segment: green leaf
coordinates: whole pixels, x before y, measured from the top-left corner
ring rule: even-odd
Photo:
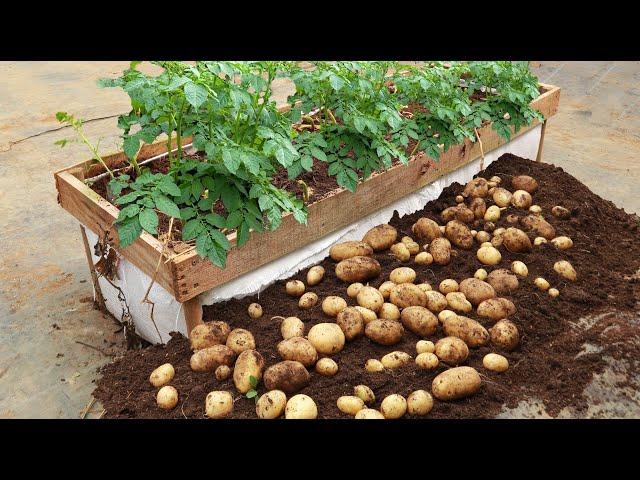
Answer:
[[[241,199],[240,194],[237,189],[230,185],[225,185],[221,193],[222,200],[224,204],[228,211],[233,211],[238,209],[241,205]]]
[[[180,211],[177,205],[164,194],[157,193],[153,195],[153,196],[157,209],[166,214],[172,217],[180,219]]]
[[[139,216],[139,220],[140,224],[144,230],[151,234],[157,234],[157,228],[159,223],[159,219],[157,214],[154,210],[149,208],[145,208],[140,212]]]
[[[248,241],[249,237],[249,228],[248,223],[244,222],[239,225],[239,226],[237,230],[237,246],[240,247],[246,243]]]
[[[139,197],[145,194],[143,193],[145,192],[138,191],[134,191],[129,193],[122,196],[115,200],[116,205],[122,205],[133,202],[134,201]]]
[[[172,181],[171,177],[164,177],[162,181],[158,184],[158,188],[164,193],[171,196],[177,197],[181,196],[181,192],[178,186]]]
[[[134,135],[135,136],[127,136],[124,138],[123,149],[125,153],[129,159],[134,159],[137,155],[140,148],[140,142],[138,136]]]
[[[236,152],[230,149],[224,149],[222,153],[223,159],[224,164],[228,170],[232,173],[236,173],[239,167],[241,162],[240,157]]]
[[[226,224],[227,228],[236,228],[241,224],[243,220],[243,216],[241,211],[240,210],[236,210],[230,214],[229,215],[226,220]]]
[[[249,377],[249,382],[252,387],[255,388],[257,387],[258,382],[257,378],[251,375]]]
[[[205,216],[205,219],[209,224],[218,228],[225,228],[226,226],[226,220],[221,215],[214,213],[210,213]]]
[[[190,104],[197,110],[206,100],[208,96],[208,93],[205,87],[199,85],[192,82],[188,82],[184,87],[185,97]]]
[[[194,219],[187,221],[184,225],[182,229],[182,239],[186,241],[190,240],[197,237],[201,234],[204,229],[199,219]]]
[[[255,390],[251,390],[247,392],[246,397],[250,399],[256,397],[257,395],[257,391]]]
[[[131,204],[121,210],[120,211],[117,220],[119,222],[123,221],[129,218],[135,217],[139,214],[140,208],[137,204]]]
[[[301,159],[300,163],[302,167],[303,168],[307,171],[311,171],[313,167],[313,159],[310,155],[306,155],[301,158]]]
[[[117,224],[117,229],[120,243],[120,247],[124,248],[130,245],[139,237],[142,232],[142,226],[141,226],[137,216],[136,217],[130,218],[123,222]]]
[[[324,152],[318,148],[310,145],[309,149],[312,155],[316,158],[322,161],[327,161],[327,158]]]

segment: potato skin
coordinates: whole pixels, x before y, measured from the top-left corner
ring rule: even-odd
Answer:
[[[311,397],[303,394],[299,394],[290,398],[287,403],[285,409],[285,419],[313,419],[317,418],[317,406]]]
[[[445,235],[453,245],[466,250],[470,249],[473,245],[473,236],[469,228],[463,223],[456,220],[453,220],[448,222],[445,228]]]
[[[410,306],[403,309],[401,313],[401,322],[403,326],[415,334],[422,337],[427,337],[432,335],[436,332],[438,324],[438,319],[433,313],[426,308],[421,306]]]
[[[481,197],[483,198],[487,196],[488,192],[488,184],[487,180],[481,177],[477,177],[469,181],[466,185],[462,194],[462,196],[466,198],[469,197],[474,198]]]
[[[491,343],[497,347],[507,351],[512,351],[518,346],[520,338],[519,336],[519,332],[515,324],[507,319],[504,319],[497,322],[493,327],[489,329],[490,339],[491,337]]]
[[[451,245],[450,241],[446,238],[442,237],[438,237],[432,241],[429,245],[429,252],[432,256],[435,263],[439,265],[447,265],[450,263],[451,255]]]
[[[381,358],[381,362],[385,368],[391,369],[395,369],[407,365],[411,362],[412,358],[410,355],[405,352],[399,351],[395,351],[389,353],[385,355]]]
[[[236,358],[236,355],[234,351],[225,345],[216,345],[196,351],[191,357],[190,364],[192,370],[198,372],[213,372],[218,366],[223,365],[231,366]]]
[[[366,408],[361,410],[356,414],[354,418],[357,419],[385,419],[384,415],[378,411],[374,409],[368,408]]]
[[[362,240],[364,242],[371,246],[374,251],[381,251],[389,249],[396,241],[397,237],[397,230],[393,227],[387,224],[383,224],[374,227],[365,234]]]
[[[285,290],[288,295],[295,297],[301,297],[304,293],[306,288],[303,282],[299,280],[291,280],[286,282],[285,286]]]
[[[192,329],[189,335],[192,350],[195,351],[221,344],[225,344],[226,341],[231,329],[227,323],[222,321],[210,321],[196,326]]]
[[[232,374],[232,370],[228,366],[224,365],[219,365],[216,369],[214,373],[215,376],[218,381],[223,381],[228,379]]]
[[[424,370],[430,371],[435,369],[439,364],[439,360],[437,356],[433,353],[429,352],[423,352],[416,356],[415,362],[418,367]]]
[[[482,198],[474,198],[469,205],[469,209],[473,212],[475,219],[483,219],[487,208],[485,200]]]
[[[425,217],[421,217],[413,225],[411,230],[414,235],[420,242],[425,243],[430,243],[436,238],[441,236],[439,225],[433,220]]]
[[[514,207],[518,208],[527,209],[531,206],[532,202],[532,198],[530,194],[524,190],[515,190],[513,194],[511,202]]]
[[[303,322],[297,317],[287,317],[281,322],[280,329],[283,339],[287,340],[286,339],[294,337],[300,337],[304,335],[305,326]]]
[[[407,246],[403,243],[397,243],[392,245],[390,249],[391,253],[395,256],[396,259],[402,262],[406,262],[410,260],[411,254]]]
[[[246,393],[254,387],[251,385],[250,376],[254,377],[259,382],[261,381],[265,362],[263,357],[257,350],[244,350],[238,357],[235,364],[233,374],[233,379],[237,390],[241,393]]]
[[[259,419],[276,419],[283,415],[287,401],[286,394],[279,390],[273,390],[261,395],[256,404],[256,413]]]
[[[480,247],[477,252],[477,256],[478,260],[485,265],[496,265],[501,261],[502,257],[499,251],[493,246],[490,247],[486,246],[484,247]]]
[[[306,339],[302,337],[292,337],[292,338],[279,342],[277,346],[277,351],[283,360],[291,360],[300,362],[306,367],[312,367],[316,362],[318,357],[317,352],[313,345]]]
[[[404,329],[401,323],[396,321],[390,320],[378,319],[367,324],[365,328],[365,335],[370,339],[376,343],[387,346],[397,344],[402,338],[404,333]]]
[[[361,313],[365,326],[372,321],[376,320],[377,318],[376,312],[373,311],[367,308],[361,306],[357,306],[353,308],[355,308]]]
[[[535,192],[538,188],[538,184],[536,180],[530,176],[524,175],[520,175],[512,178],[511,185],[516,190],[523,190],[531,194]]]
[[[383,319],[396,320],[396,321],[400,319],[400,312],[399,308],[395,305],[391,303],[385,302],[382,306],[378,313],[379,318]]]
[[[570,237],[564,236],[559,236],[551,240],[551,244],[554,245],[557,249],[561,250],[565,250],[570,248],[573,246],[573,242]]]
[[[569,210],[561,206],[554,206],[551,210],[553,216],[554,216],[561,219],[565,219],[569,218],[571,214],[570,214]]]
[[[356,299],[359,305],[360,306],[366,308],[375,312],[378,312],[384,303],[384,298],[380,291],[373,287],[365,286],[358,293]]]
[[[322,309],[325,314],[331,317],[335,317],[343,310],[347,307],[347,302],[342,298],[338,296],[328,296],[323,300],[322,305]]]
[[[468,347],[464,341],[457,337],[452,336],[448,336],[437,341],[435,345],[435,353],[438,358],[445,363],[455,366],[464,362],[467,358],[469,354],[469,350]]]
[[[264,384],[267,390],[280,390],[287,394],[292,394],[300,390],[308,385],[310,380],[310,375],[304,366],[300,362],[294,361],[282,361],[267,368],[264,374]]]
[[[481,383],[481,379],[478,373],[473,367],[463,366],[449,369],[436,376],[432,383],[432,392],[435,397],[442,401],[446,401],[455,400],[467,397],[474,394],[480,389]]]
[[[401,309],[413,306],[425,306],[427,302],[426,294],[416,285],[409,283],[398,284],[391,292],[389,301]]]
[[[300,308],[305,309],[309,309],[315,306],[318,301],[318,297],[316,293],[312,292],[307,292],[302,295],[299,300],[298,304]]]
[[[325,269],[321,266],[318,265],[311,267],[307,273],[307,284],[310,286],[314,286],[320,283],[324,277]]]
[[[233,397],[230,392],[224,391],[211,391],[207,396],[205,402],[205,412],[208,418],[217,419],[223,418],[231,414],[233,410]]]
[[[238,355],[246,350],[252,350],[256,348],[255,340],[253,336],[250,331],[243,329],[239,328],[231,331],[228,337],[227,336],[226,346],[232,349],[234,353]]]
[[[338,398],[337,402],[337,406],[340,411],[346,414],[354,416],[361,410],[365,408],[364,401],[360,398],[356,396],[352,396],[342,396]]]
[[[441,217],[445,223],[454,220],[464,223],[470,223],[474,221],[475,217],[474,212],[465,205],[461,203],[461,204],[451,207],[446,208],[441,214]]]
[[[507,250],[513,253],[525,253],[531,251],[532,247],[531,241],[525,232],[517,228],[509,227],[502,236],[504,245]]]
[[[435,291],[429,291],[425,292],[426,300],[426,308],[432,312],[437,313],[447,308],[448,304],[446,297],[439,292]]]
[[[347,295],[351,298],[356,298],[358,293],[362,289],[364,285],[363,284],[359,282],[355,282],[355,283],[350,284],[348,288],[347,289]]]
[[[459,287],[459,291],[464,294],[466,298],[472,305],[477,306],[483,301],[496,296],[496,293],[493,287],[487,282],[474,278],[467,278],[460,283]]]
[[[357,256],[371,256],[373,253],[373,248],[367,243],[363,241],[347,241],[331,246],[329,253],[331,258],[335,261],[339,262],[343,260]]]
[[[324,376],[331,376],[335,375],[338,371],[338,366],[336,362],[330,358],[326,357],[321,359],[316,363],[315,368],[316,372]]]
[[[343,332],[346,340],[351,341],[364,334],[364,319],[359,310],[354,307],[347,307],[338,314],[337,317],[336,322]]]
[[[396,419],[402,417],[406,413],[407,407],[407,402],[405,398],[398,394],[393,394],[384,398],[381,404],[381,412],[385,419]]]
[[[430,393],[424,390],[418,390],[411,393],[407,398],[407,411],[410,415],[414,415],[423,416],[427,414],[432,410],[433,406],[433,399]]]
[[[426,353],[433,353],[435,350],[435,346],[433,342],[425,340],[419,340],[416,344],[416,350],[417,354]]]
[[[156,388],[161,387],[167,384],[174,378],[175,374],[175,370],[172,364],[168,363],[165,363],[152,371],[149,378],[150,383]]]
[[[406,267],[400,267],[391,271],[389,275],[389,280],[395,284],[408,283],[413,283],[417,277],[416,272],[412,268]]]
[[[498,295],[508,294],[518,289],[519,283],[517,276],[507,269],[498,269],[491,272],[488,276],[486,281],[490,284]]]
[[[497,372],[501,373],[507,370],[509,366],[508,360],[503,356],[498,354],[492,353],[486,354],[483,359],[483,365],[486,369]]]
[[[520,222],[525,229],[531,231],[535,234],[541,236],[547,240],[551,240],[556,237],[556,233],[555,228],[540,216],[534,215],[527,215],[520,220]]]
[[[577,273],[574,268],[569,262],[565,260],[561,260],[554,264],[554,270],[562,277],[571,281],[575,281],[577,278]]]
[[[380,274],[381,268],[379,262],[373,258],[362,256],[356,256],[344,260],[338,263],[335,270],[336,275],[340,280],[351,283],[358,282],[362,282],[378,276]]]
[[[469,347],[474,348],[487,344],[489,341],[489,332],[478,322],[470,318],[458,315],[457,316],[447,318],[443,323],[443,329],[446,335],[450,336],[457,337],[464,341]]]
[[[354,395],[359,398],[362,399],[365,404],[369,405],[375,402],[375,395],[373,391],[367,386],[362,384],[354,387]]]
[[[477,307],[477,313],[479,316],[489,318],[493,320],[499,320],[514,314],[516,310],[515,305],[508,299],[500,297],[493,298],[484,301]]]
[[[179,397],[177,389],[173,386],[165,385],[157,391],[156,399],[157,405],[161,408],[167,410],[171,410],[177,405]]]
[[[344,348],[345,340],[345,336],[340,326],[334,323],[320,323],[313,326],[309,331],[307,337],[319,354],[329,355],[340,352]]]
[[[508,207],[511,203],[512,197],[512,193],[501,187],[497,187],[493,193],[492,197],[495,203],[499,207]]]
[[[379,360],[375,359],[368,359],[365,365],[365,370],[370,373],[379,372],[383,371],[384,370],[384,366]]]

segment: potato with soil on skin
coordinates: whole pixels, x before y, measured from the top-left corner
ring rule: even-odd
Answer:
[[[289,360],[301,362],[307,368],[312,366],[316,363],[318,356],[315,347],[306,339],[302,337],[292,337],[292,338],[279,342],[277,346],[277,351],[283,360]]]
[[[205,401],[205,414],[212,419],[218,419],[226,417],[232,413],[234,404],[232,393],[225,391],[212,391],[207,394]]]
[[[316,419],[318,413],[316,404],[311,397],[303,394],[299,394],[290,398],[287,403],[285,409],[285,419]]]
[[[194,351],[220,344],[224,345],[231,330],[228,324],[222,321],[210,321],[195,326],[190,332],[189,337],[192,351]]]
[[[298,297],[302,296],[305,292],[305,286],[303,282],[299,280],[291,280],[286,282],[285,289],[287,294],[294,297]]]
[[[391,394],[384,398],[381,404],[380,410],[383,415],[385,419],[397,419],[403,417],[407,410],[407,403],[405,398],[398,394]]]
[[[362,316],[365,326],[369,323],[377,319],[378,318],[375,312],[371,310],[361,306],[359,306],[353,307],[358,310]]]
[[[571,281],[575,281],[577,278],[577,273],[571,263],[565,260],[562,260],[555,263],[553,267],[556,273],[557,273],[564,278]]]
[[[520,337],[519,336],[519,332],[515,324],[507,319],[502,319],[489,329],[491,343],[497,347],[508,351],[512,351],[518,346]]]
[[[478,373],[474,368],[465,366],[448,369],[435,377],[432,383],[432,393],[438,400],[445,401],[455,400],[467,397],[473,395],[480,389],[481,383],[481,379]]]
[[[381,251],[389,249],[396,241],[397,237],[397,230],[393,227],[387,224],[383,224],[372,228],[365,234],[362,240],[364,242],[371,246],[374,251]]]
[[[538,185],[537,181],[533,178],[527,175],[520,175],[512,178],[511,185],[516,190],[523,190],[531,194],[532,194],[538,189]]]
[[[347,295],[351,298],[356,298],[359,291],[363,288],[363,284],[359,282],[355,282],[355,283],[350,284],[348,288],[347,289]]]
[[[532,214],[539,215],[542,213],[542,207],[541,207],[538,205],[533,205],[529,207],[529,210]]]
[[[453,219],[452,221],[448,222],[445,228],[445,235],[452,244],[462,249],[469,250],[473,245],[473,237],[469,228],[463,223]]]
[[[275,419],[281,417],[284,413],[287,401],[286,394],[279,390],[272,390],[260,396],[260,397],[256,403],[256,413],[259,419]]]
[[[267,390],[280,390],[288,394],[292,394],[300,390],[308,385],[310,380],[310,375],[304,366],[300,362],[294,361],[282,361],[267,368],[264,374],[264,384]]]
[[[417,354],[426,353],[433,353],[435,350],[435,346],[433,342],[426,340],[419,340],[416,344],[416,350]]]
[[[484,220],[487,222],[495,222],[499,219],[501,214],[500,209],[495,205],[491,205],[493,206],[488,207],[486,211],[484,216]]]
[[[294,337],[300,337],[304,335],[304,331],[305,327],[303,322],[297,317],[288,317],[283,320],[280,326],[280,330],[284,340]]]
[[[420,368],[424,370],[430,371],[436,369],[439,364],[439,359],[434,353],[430,352],[424,352],[417,355],[415,361],[416,365]]]
[[[342,396],[338,398],[337,402],[337,406],[339,410],[343,413],[348,414],[354,416],[361,410],[365,408],[364,402],[360,397],[354,396],[348,395],[350,396]]]
[[[373,249],[369,244],[362,241],[347,241],[332,246],[329,252],[330,256],[334,261],[339,262],[343,260],[357,256],[371,256],[373,253]]]
[[[488,192],[488,184],[487,180],[481,177],[477,177],[468,182],[465,186],[462,196],[466,198],[470,197],[473,198],[481,197],[483,198],[487,196]]]
[[[232,374],[232,370],[226,365],[221,365],[216,368],[216,369],[214,373],[215,376],[218,381],[224,381],[228,379],[231,375]]]
[[[426,252],[420,252],[415,256],[414,260],[416,264],[423,265],[429,265],[434,262],[433,257],[430,253]]]
[[[457,281],[453,279],[445,279],[440,282],[439,287],[439,291],[443,294],[445,295],[452,292],[457,292],[459,289],[459,285]]]
[[[251,381],[251,377],[254,377],[258,383],[262,378],[265,362],[263,357],[257,350],[244,350],[238,357],[235,364],[233,372],[233,379],[237,390],[241,393],[245,394],[254,387]]]
[[[416,221],[413,225],[411,229],[416,239],[423,243],[430,243],[435,239],[441,236],[440,228],[438,224],[434,220],[424,217],[422,217]]]
[[[484,231],[479,231],[476,235],[475,240],[480,244],[485,243],[483,242],[488,242],[491,240],[491,236],[488,232]]]
[[[172,364],[168,363],[165,363],[152,371],[149,378],[150,383],[156,388],[161,387],[167,384],[174,378],[175,374],[175,370]]]
[[[426,299],[426,308],[434,313],[438,313],[443,310],[447,308],[448,304],[446,297],[439,292],[435,291],[429,291],[425,293]]]
[[[378,317],[381,319],[385,319],[398,321],[400,318],[400,312],[399,308],[395,305],[391,303],[385,302],[378,313]]]
[[[405,283],[399,284],[391,291],[389,301],[401,309],[413,306],[425,306],[427,302],[426,294],[416,285],[409,283]]]
[[[532,215],[528,215],[519,221],[525,229],[531,231],[535,234],[543,237],[547,240],[551,240],[556,237],[556,233],[555,228],[540,216]]]
[[[228,337],[226,342],[226,346],[232,349],[237,356],[245,350],[254,350],[256,346],[254,337],[253,337],[252,333],[244,329],[239,328],[231,331]]]
[[[429,291],[432,291],[432,286],[427,283],[419,283],[421,284],[417,284],[417,287],[425,293]]]
[[[380,291],[373,287],[365,286],[359,292],[356,298],[357,301],[360,306],[366,308],[375,312],[378,312],[382,306],[384,302],[384,298]]]
[[[325,269],[321,266],[317,265],[309,269],[307,273],[307,284],[310,286],[315,286],[321,282],[325,273]]]
[[[413,283],[417,277],[416,272],[412,268],[406,267],[400,267],[395,269],[390,272],[389,277],[390,281],[395,284],[408,283]]]
[[[354,387],[354,395],[359,398],[367,405],[373,404],[375,401],[375,395],[373,391],[368,386],[360,384]]]
[[[459,288],[460,292],[464,294],[466,299],[474,306],[477,306],[485,300],[496,297],[496,293],[493,287],[487,282],[474,277],[475,278],[467,278],[461,282]]]
[[[502,245],[503,241],[503,237],[501,235],[499,236],[494,236],[490,242],[492,247],[496,248],[496,249]]]
[[[248,308],[248,314],[252,319],[256,319],[260,318],[263,314],[263,310],[260,304],[256,303],[251,303]]]
[[[523,277],[523,278],[528,276],[528,268],[525,263],[524,263],[520,261],[514,261],[511,265],[511,271],[518,276]]]
[[[372,257],[356,256],[342,261],[337,264],[335,271],[336,275],[340,280],[351,283],[365,281],[378,276],[380,274],[381,268],[379,262]]]
[[[499,187],[495,189],[492,197],[495,204],[499,207],[508,207],[511,203],[513,196],[511,192],[504,188]]]
[[[365,336],[376,343],[387,346],[399,343],[403,337],[404,331],[403,325],[399,322],[391,320],[378,319],[367,324],[365,328]]]
[[[396,285],[397,284],[390,280],[382,283],[378,288],[384,299],[387,300],[390,296],[392,290]]]
[[[514,214],[508,214],[506,218],[506,222],[510,224],[514,224],[518,223],[520,218],[518,215]]]
[[[313,292],[308,292],[300,297],[298,304],[301,309],[308,309],[313,308],[317,304],[318,300],[318,295]]]
[[[551,244],[555,247],[560,250],[565,250],[570,248],[573,246],[573,242],[570,237],[564,236],[558,236],[551,240]]]
[[[190,358],[190,365],[192,370],[196,372],[213,372],[218,366],[223,365],[231,366],[236,358],[236,355],[234,351],[225,345],[216,345],[196,351]]]
[[[467,358],[469,354],[469,349],[466,343],[460,338],[453,336],[447,336],[437,341],[435,345],[435,353],[439,360],[440,360],[447,364],[455,366],[464,362]]]
[[[411,255],[415,255],[419,253],[420,251],[420,245],[416,242],[407,242],[405,243],[404,243],[410,254]]]
[[[532,247],[531,241],[525,232],[517,228],[508,227],[502,236],[504,246],[509,251],[513,253],[525,253],[531,251]]]
[[[433,240],[429,245],[429,252],[432,256],[434,262],[439,265],[447,265],[450,263],[451,255],[451,242],[446,238],[440,237]]]
[[[483,366],[488,370],[497,372],[501,373],[507,370],[509,366],[508,360],[504,356],[494,353],[489,353],[483,357]]]
[[[345,336],[340,326],[334,323],[320,323],[313,326],[309,331],[307,337],[319,354],[329,355],[340,352],[344,348],[345,340]]]
[[[331,317],[335,317],[343,310],[347,307],[347,302],[343,298],[336,296],[328,296],[323,300],[322,305],[322,309],[325,314]]]
[[[471,312],[473,308],[471,303],[466,299],[465,295],[461,292],[451,292],[446,295],[446,299],[451,310],[456,312],[467,313]]]
[[[370,373],[379,372],[384,371],[384,366],[379,360],[375,359],[368,359],[365,365],[365,370]]]
[[[481,269],[483,268],[476,270],[476,272],[474,274],[474,278],[483,281],[487,278],[488,274],[485,269]]]
[[[337,317],[336,322],[344,334],[346,341],[351,341],[362,335],[363,336],[365,323],[362,315],[359,310],[354,307],[347,307],[338,314]]]
[[[424,390],[418,390],[411,393],[407,398],[407,412],[411,415],[423,416],[428,414],[432,410],[433,406],[433,399],[430,393]]]
[[[465,224],[473,222],[475,218],[474,212],[465,205],[460,203],[459,205],[447,208],[441,213],[441,217],[444,222],[447,222],[455,220]]]
[[[541,290],[545,291],[549,289],[551,287],[550,286],[549,282],[545,279],[541,277],[537,277],[534,281],[534,285]]]
[[[495,321],[505,318],[514,314],[516,311],[515,304],[506,298],[496,297],[484,301],[478,305],[477,312],[479,316],[488,318]]]
[[[484,218],[484,214],[486,213],[487,206],[485,200],[482,198],[475,198],[469,203],[469,208],[474,215],[474,219],[480,219]]]
[[[570,217],[570,214],[569,210],[561,206],[554,206],[551,210],[552,215],[558,218],[562,219],[566,219]]]
[[[457,315],[454,311],[446,309],[438,313],[438,319],[441,324],[445,324],[444,323],[448,318],[452,317],[456,317]]]
[[[452,337],[457,337],[466,343],[468,347],[475,348],[486,344],[489,340],[489,333],[480,323],[470,318],[458,315],[454,317],[447,318],[443,323],[443,329],[445,334]]]
[[[159,407],[165,410],[171,410],[177,405],[179,396],[177,391],[174,386],[164,385],[157,393],[156,398],[156,402]]]
[[[384,415],[375,409],[366,408],[361,410],[356,414],[354,418],[357,419],[385,419]]]
[[[546,238],[539,236],[535,238],[533,243],[535,247],[543,244],[545,243],[548,243]]]
[[[323,376],[334,376],[338,371],[338,366],[336,362],[330,358],[326,357],[321,359],[316,363],[315,368],[316,372]]]
[[[555,298],[559,296],[559,290],[555,288],[550,288],[548,291],[549,296],[550,296],[553,298]]]
[[[486,246],[478,249],[477,253],[477,257],[480,262],[485,265],[496,265],[501,261],[502,257],[499,251],[493,246],[490,247]]]
[[[502,295],[511,293],[518,289],[519,283],[517,276],[507,269],[497,269],[488,274],[486,282],[490,284],[498,295]]]
[[[411,256],[410,252],[406,245],[402,243],[397,243],[392,245],[390,249],[391,252],[396,259],[402,262],[405,262],[409,260]]]
[[[396,369],[407,365],[411,363],[412,357],[405,352],[399,351],[394,351],[385,355],[381,358],[381,362],[384,367],[388,369]]]
[[[516,190],[512,196],[511,203],[514,207],[522,209],[528,209],[532,204],[532,199],[531,195],[527,192],[523,190]]]

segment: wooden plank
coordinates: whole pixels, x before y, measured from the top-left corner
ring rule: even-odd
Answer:
[[[199,297],[196,296],[184,302],[183,304],[185,319],[187,330],[187,338],[189,335],[195,326],[203,323],[203,311],[201,303]]]
[[[82,236],[85,253],[87,260],[93,285],[95,291],[96,301],[101,312],[107,312],[105,302],[98,279],[95,266],[93,260],[90,247],[84,226],[80,225],[81,236]]]
[[[545,134],[548,121],[549,120],[545,120],[542,124],[541,130],[541,134],[539,142],[539,145],[536,158],[536,162],[540,162],[542,158],[543,147],[544,143]]]

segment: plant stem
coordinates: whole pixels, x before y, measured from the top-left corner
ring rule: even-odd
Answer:
[[[94,158],[98,160],[106,170],[109,174],[112,180],[114,177],[113,172],[109,168],[104,161],[97,150],[97,149],[86,137],[79,126],[76,131],[83,141],[91,151],[93,154]]]

